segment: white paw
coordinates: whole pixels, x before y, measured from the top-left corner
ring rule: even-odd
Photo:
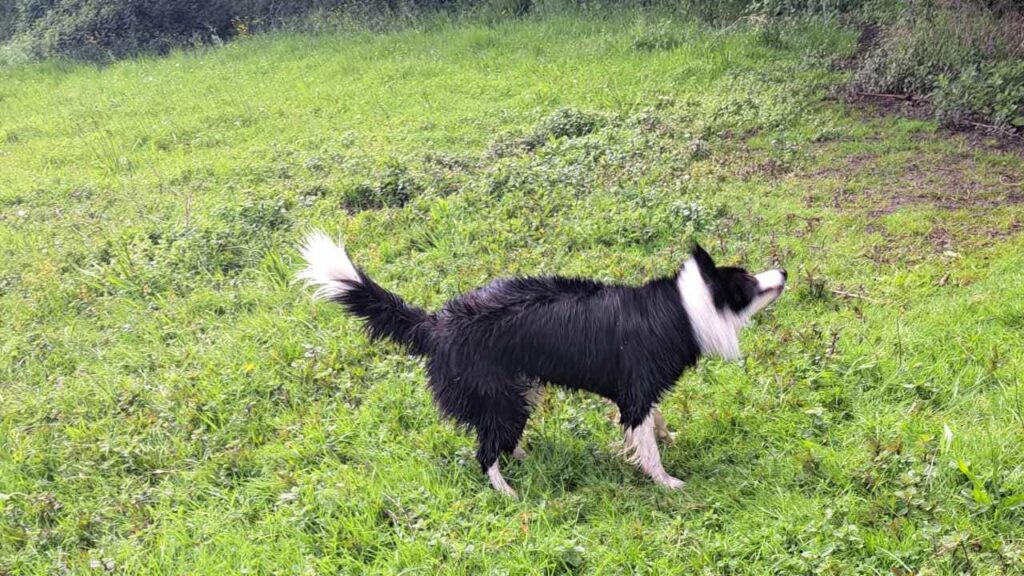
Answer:
[[[518,460],[522,460],[526,458],[527,454],[521,447],[517,445],[512,453],[512,457]]]
[[[682,488],[685,486],[685,482],[677,478],[670,476],[665,476],[667,477],[657,479],[656,482],[661,485],[666,487],[672,490],[677,490]]]
[[[505,495],[514,498],[518,497],[516,493],[508,484],[500,472],[497,461],[487,470],[487,475],[493,488]]]
[[[507,485],[501,486],[495,486],[496,490],[506,496],[513,499],[518,499],[518,495],[516,491],[506,484]]]

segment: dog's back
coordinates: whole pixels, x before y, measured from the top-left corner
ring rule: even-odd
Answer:
[[[621,386],[634,384],[643,371],[662,368],[671,371],[680,370],[683,364],[696,362],[697,353],[672,279],[656,281],[640,287],[608,285],[593,280],[558,277],[531,277],[499,280],[450,300],[438,315],[433,329],[437,362],[459,365],[483,362],[497,366],[511,373],[570,388],[588,390],[614,400],[620,396]]]

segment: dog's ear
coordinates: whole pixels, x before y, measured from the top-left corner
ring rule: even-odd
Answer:
[[[712,258],[699,244],[695,242],[691,251],[691,254],[702,274],[705,278],[709,278],[713,277],[716,266]]]

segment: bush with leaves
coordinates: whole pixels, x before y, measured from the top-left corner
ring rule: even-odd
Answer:
[[[221,41],[242,33],[275,26],[318,11],[343,10],[372,13],[386,17],[413,10],[447,8],[457,4],[457,0],[292,0],[285,2],[269,0],[0,0],[0,42],[7,42],[6,52],[18,51],[21,59],[57,57],[92,60],[106,60],[147,52],[164,52],[176,46]],[[8,54],[6,60],[19,59]]]
[[[883,28],[878,43],[861,59],[851,84],[856,91],[905,95],[932,102],[939,120],[952,126],[972,117],[1004,128],[1010,126],[1020,128],[1024,112],[1024,14],[1010,5],[993,7],[980,3],[908,3],[896,20]]]
[[[939,120],[947,125],[958,125],[974,117],[982,119],[1001,129],[1024,130],[1024,61],[1008,61],[967,68],[954,77],[943,75],[938,78],[933,100]]]

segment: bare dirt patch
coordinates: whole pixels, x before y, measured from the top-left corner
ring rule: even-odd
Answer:
[[[813,179],[818,179],[840,177],[858,174],[868,169],[878,161],[878,154],[873,152],[859,152],[861,153],[849,154],[842,158],[842,162],[836,165],[819,168],[808,173],[806,176]]]
[[[815,182],[829,180],[832,184],[831,196],[811,192],[807,199],[808,207],[816,204],[834,210],[865,214],[868,218],[867,231],[885,231],[881,219],[900,210],[921,207],[935,208],[949,213],[949,217],[940,216],[926,238],[936,252],[951,251],[966,240],[986,242],[1010,237],[1019,233],[1024,227],[1020,219],[996,216],[1003,207],[1024,205],[1024,158],[1015,151],[1005,151],[990,145],[982,139],[964,135],[961,151],[947,154],[936,152],[932,142],[922,139],[920,153],[901,164],[892,162],[881,153],[866,151],[843,155],[830,153],[828,143],[819,148],[820,155],[834,159],[830,165],[809,170],[799,177],[809,181],[811,190],[821,191]],[[991,162],[992,154],[1004,157],[1010,155],[1013,162]]]
[[[854,183],[866,180],[880,183],[866,187],[860,194],[854,194],[843,188],[837,189],[832,198],[832,208],[856,207],[867,208],[872,216],[886,215],[906,206],[925,204],[948,210],[991,208],[1024,202],[1024,162],[1018,170],[1008,166],[996,168],[981,168],[973,155],[967,153],[941,157],[934,157],[910,162],[894,173],[891,167],[881,167],[879,155],[870,151],[845,156],[840,163],[811,171],[805,177],[812,179],[830,179]]]
[[[930,120],[934,118],[934,110],[927,102],[900,95],[873,94],[844,90],[832,97],[870,118],[883,118],[891,116],[897,116],[919,120]]]
[[[852,91],[844,87],[831,94],[828,99],[839,102],[860,113],[866,118],[883,118],[895,116],[917,120],[935,120],[935,107],[927,100],[906,95],[892,94],[877,94]],[[982,146],[993,147],[1000,150],[1024,153],[1024,132],[1008,130],[980,122],[965,120],[953,125],[942,124],[942,131],[946,136],[961,134],[966,136],[968,141]]]
[[[789,173],[792,169],[783,162],[773,158],[768,158],[744,163],[738,168],[737,174],[745,181],[749,181],[755,179],[765,179],[773,181]]]
[[[946,163],[927,165],[912,162],[894,181],[877,191],[885,204],[870,211],[873,216],[888,214],[904,206],[924,204],[947,210],[993,208],[1008,204],[1018,204],[1024,201],[1021,179],[1024,175],[1001,171],[996,175],[994,180],[979,177],[974,160],[962,156],[949,159]]]

